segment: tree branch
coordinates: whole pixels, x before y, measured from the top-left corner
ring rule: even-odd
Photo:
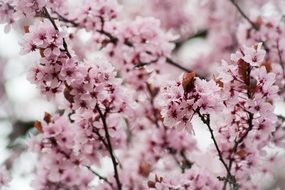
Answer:
[[[104,181],[108,184],[113,188],[113,184],[109,181],[108,180],[108,179],[104,177],[95,171],[89,166],[85,166],[86,168],[99,178],[99,179]]]
[[[207,114],[205,119],[205,116],[201,114],[199,110],[198,111],[197,109],[196,114],[197,112],[202,121],[207,126],[210,133],[216,149],[218,153],[219,159],[221,161],[227,172],[227,177],[225,178],[225,182],[229,182],[228,181],[235,187],[236,187],[240,186],[237,184],[235,176],[232,175],[230,170],[231,170],[229,166],[226,163],[223,157],[222,152],[219,147],[216,139],[214,135],[213,129],[211,128],[210,123],[210,116],[208,115]]]
[[[247,119],[248,127],[244,135],[237,140],[236,138],[234,142],[233,150],[230,156],[229,167],[230,172],[234,161],[234,160],[233,156],[237,153],[239,145],[241,144],[248,135],[249,133],[253,128],[253,118],[254,114],[246,110],[245,111],[248,115],[248,121]],[[252,95],[249,90],[250,84],[250,78],[251,68],[252,67],[248,66],[245,80],[244,81],[244,82],[247,87],[247,95],[248,99],[252,99]],[[224,182],[223,190],[226,190],[227,185],[228,181],[226,179]],[[238,186],[233,186],[233,189],[236,190],[238,189]]]
[[[103,138],[102,141],[104,143],[110,154],[114,169],[115,177],[114,175],[118,188],[118,190],[122,190],[122,186],[119,178],[118,171],[117,167],[118,163],[116,160],[113,150],[109,133],[106,121],[105,114],[103,114],[98,104],[97,103],[96,108],[101,118],[104,128],[105,134],[106,132],[106,136],[107,144]],[[56,24],[46,8],[45,6],[43,9],[44,16],[50,20],[56,31],[60,31],[59,30]],[[64,38],[63,39],[63,43],[64,49],[66,52],[69,58],[71,58],[71,56],[68,50],[67,44]],[[99,137],[100,139],[100,136]]]
[[[117,165],[118,167],[118,162],[116,160],[113,149],[111,142],[111,138],[110,137],[106,120],[106,112],[103,114],[98,104],[96,104],[96,108],[99,114],[102,121],[105,133],[108,146],[107,148],[111,157],[112,163],[113,163],[114,175],[115,179],[117,184],[118,190],[122,190],[122,186],[119,177],[118,170]]]
[[[205,38],[207,36],[208,32],[208,30],[202,30],[200,31],[199,31],[195,33],[184,39],[185,38],[181,39],[180,39],[176,41],[175,42],[175,47],[173,51],[176,52],[187,42],[191,40],[192,39],[201,37],[199,38]]]
[[[173,66],[182,70],[183,71],[187,72],[191,72],[192,71],[182,66],[174,61],[170,58],[167,57],[166,60],[167,63]]]
[[[248,124],[249,126],[244,134],[240,139],[236,140],[235,141],[235,142],[232,153],[230,159],[229,166],[229,170],[231,170],[233,163],[234,159],[233,158],[233,154],[234,156],[237,152],[239,146],[244,140],[248,135],[249,133],[253,128],[253,114],[251,112],[247,112],[249,115]],[[227,183],[229,181],[225,181],[223,189],[224,190],[226,189]],[[234,187],[234,190],[239,189],[236,187]]]
[[[109,38],[110,41],[108,42],[115,44],[119,41],[118,37],[112,35],[111,33],[107,32],[106,32],[103,28],[99,30],[95,30],[99,33]],[[186,72],[190,72],[190,70],[182,66],[174,61],[170,58],[167,57],[166,59],[166,63],[178,68]],[[63,22],[68,23],[75,27],[77,27],[80,25],[73,20],[70,20],[68,19],[56,12],[57,16],[58,14],[58,19]],[[128,41],[125,41],[124,44],[130,47],[134,47],[132,43]],[[200,35],[204,35],[205,32],[202,31],[201,34],[197,34],[196,36]],[[53,19],[49,16],[46,16],[51,20],[53,20]],[[53,25],[56,26],[54,22],[55,21],[52,21]],[[143,64],[146,65],[147,65],[147,63]],[[102,20],[102,24],[103,26],[103,22]],[[178,41],[177,43],[179,43]]]
[[[43,13],[46,18],[49,19],[55,29],[55,30],[59,32],[59,29],[56,24],[52,17],[50,15],[46,7],[43,8]],[[71,58],[71,55],[68,49],[68,48],[67,44],[64,37],[63,39],[63,44],[64,50],[69,58]]]
[[[249,18],[243,11],[237,3],[236,0],[230,0],[230,1],[235,7],[242,16],[242,17],[246,19],[249,24],[256,30],[259,30],[259,27],[253,22],[249,19]]]

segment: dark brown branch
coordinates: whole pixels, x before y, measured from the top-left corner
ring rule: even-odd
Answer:
[[[106,121],[105,114],[103,114],[98,104],[97,103],[96,108],[102,121],[106,135],[107,142],[99,135],[99,139],[100,137],[102,138],[101,140],[108,150],[110,154],[114,169],[115,176],[114,176],[119,190],[123,189],[119,178],[117,166],[118,166],[118,162],[117,162],[114,154],[108,129]],[[59,31],[59,30],[56,24],[46,8],[45,6],[43,9],[44,16],[49,19],[55,29],[55,30]],[[66,52],[69,58],[71,58],[71,56],[68,50],[67,44],[64,38],[63,39],[63,45]],[[99,132],[97,133],[98,135],[99,133]],[[101,177],[102,179],[102,176]]]
[[[102,23],[102,28],[99,30],[97,30],[95,31],[109,38],[112,43],[116,44],[118,42],[118,38],[114,36],[108,32],[105,31],[103,27],[104,23],[103,17],[102,19],[100,16],[100,19]],[[57,12],[54,13],[58,15],[58,19],[63,22],[65,23],[69,23],[70,24],[74,27],[80,27],[80,26],[75,20],[71,20],[61,15]]]
[[[68,19],[57,12],[54,13],[58,16],[58,18],[59,20],[65,23],[69,23],[70,24],[74,27],[79,27],[79,24],[75,22],[75,20]]]
[[[182,70],[186,72],[190,72],[192,71],[182,66],[174,61],[170,58],[167,57],[166,60],[167,63]]]
[[[187,158],[187,156],[186,156],[184,151],[181,151],[180,154],[183,160],[182,161],[182,167],[181,165],[182,168],[183,174],[186,169],[190,169],[193,165],[194,163]]]
[[[229,168],[230,172],[234,161],[234,160],[233,156],[237,153],[239,145],[243,143],[244,139],[248,136],[249,132],[253,129],[253,118],[254,114],[246,110],[245,111],[248,115],[248,121],[247,119],[248,127],[245,132],[243,136],[242,136],[238,139],[236,138],[234,142],[234,144],[231,155],[230,154]],[[249,90],[250,88],[250,79],[251,67],[249,66],[247,67],[246,76],[244,82],[247,87],[247,95],[249,99],[252,99],[252,95]],[[228,181],[226,179],[224,182],[223,190],[226,190],[227,185]],[[237,190],[239,186],[233,186],[233,189],[236,190]]]
[[[285,116],[281,115],[276,115],[280,121],[281,120],[283,123],[285,120]]]
[[[113,188],[113,184],[109,181],[108,180],[106,177],[104,177],[95,171],[89,166],[84,166],[90,171],[101,180],[102,180],[108,184]]]
[[[150,84],[148,83],[146,83],[147,90],[149,94],[150,98],[149,97],[150,101],[149,99],[151,106],[151,110],[153,113],[153,119],[149,119],[157,126],[155,127],[160,128],[159,123],[158,124],[159,118],[157,116],[157,112],[154,104],[154,100],[157,94],[155,94],[155,93],[152,89]]]
[[[230,0],[230,1],[235,7],[242,16],[242,17],[246,19],[249,24],[256,30],[259,30],[259,27],[253,22],[249,19],[249,18],[243,11],[237,3],[236,0]]]
[[[52,17],[50,15],[46,7],[43,8],[43,13],[46,18],[49,19],[56,31],[59,31],[59,29],[56,24]],[[71,55],[68,49],[67,44],[65,40],[65,38],[63,38],[63,44],[64,50],[69,58],[71,58]]]
[[[114,154],[113,148],[111,143],[111,139],[109,133],[107,124],[106,119],[106,111],[104,115],[100,108],[98,104],[96,105],[96,109],[98,112],[102,121],[105,133],[108,146],[107,148],[111,157],[112,163],[113,163],[114,175],[117,185],[118,190],[122,190],[122,186],[119,178],[118,167],[118,163]]]
[[[207,36],[208,32],[207,30],[203,30],[199,31],[193,34],[186,38],[180,39],[174,42],[175,43],[175,47],[173,51],[176,52],[187,42],[195,38],[205,38]]]
[[[100,134],[98,129],[91,123],[92,128],[92,132],[93,132],[98,136],[99,140],[103,143],[106,148],[108,148],[108,145],[103,136]]]
[[[233,148],[232,155],[230,159],[229,166],[229,170],[231,170],[233,163],[234,160],[232,156],[236,154],[238,150],[239,145],[241,144],[248,135],[249,133],[253,128],[253,114],[251,112],[247,112],[249,116],[248,123],[249,127],[246,130],[246,131],[242,137],[241,137],[237,140],[235,140],[235,143]],[[223,189],[224,190],[226,189],[227,183],[229,181],[225,181]],[[238,189],[239,188],[234,186],[234,190]]]
[[[181,170],[182,173],[185,173],[186,169],[190,169],[193,165],[194,163],[187,158],[187,156],[186,156],[184,151],[179,151],[179,152],[174,148],[170,147],[166,147],[166,148],[168,152],[172,157]],[[177,155],[181,157],[179,160],[177,157]]]
[[[222,152],[219,147],[216,139],[214,133],[213,129],[211,128],[210,121],[210,116],[208,115],[205,116],[201,114],[199,110],[196,111],[196,112],[199,116],[204,124],[206,124],[211,135],[211,137],[214,143],[216,150],[218,153],[219,159],[225,168],[227,172],[227,176],[225,181],[229,181],[234,187],[238,187],[235,176],[232,175],[230,169],[230,168],[225,161],[223,157]]]
[[[111,43],[115,44],[120,40],[117,37],[112,35],[111,33],[107,32],[103,29],[103,28],[99,30],[95,30],[99,33],[108,37]],[[80,25],[73,20],[70,20],[68,19],[56,12],[57,16],[58,14],[58,19],[63,22],[68,23],[75,27],[77,27]],[[166,58],[166,62],[171,65],[180,69],[186,72],[190,72],[190,70],[180,65],[174,61],[170,58]],[[127,40],[124,44],[130,47],[134,47],[132,43],[128,41]],[[53,20],[50,16],[48,16],[50,20]],[[53,25],[56,26],[54,22],[55,21],[52,21]],[[148,65],[148,63],[143,63],[143,65]],[[103,26],[103,22],[102,20],[102,24]]]

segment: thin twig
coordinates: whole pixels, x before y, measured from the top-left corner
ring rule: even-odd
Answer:
[[[181,151],[180,154],[183,160],[182,161],[182,167],[184,172],[186,170],[184,169],[188,169],[192,168],[192,167],[194,163],[187,158],[187,156],[186,156],[184,151]]]
[[[104,143],[110,154],[114,169],[115,177],[116,182],[119,190],[123,189],[119,178],[118,171],[117,167],[118,163],[116,160],[113,150],[107,125],[106,121],[105,114],[103,114],[98,104],[97,103],[96,108],[101,118],[104,128],[104,130],[106,134],[107,143],[105,142],[103,138],[102,137],[102,142]],[[46,8],[46,7],[43,8],[44,16],[49,19],[56,31],[60,31],[59,30],[56,24]],[[66,52],[69,58],[71,58],[71,56],[68,50],[67,44],[64,38],[63,39],[63,45]]]
[[[119,177],[118,170],[117,165],[118,167],[118,162],[116,160],[111,142],[111,138],[110,137],[106,120],[106,112],[103,114],[98,104],[96,104],[96,108],[99,114],[102,121],[106,137],[108,145],[107,150],[108,148],[109,154],[110,154],[113,165],[114,172],[114,176],[117,184],[118,190],[122,190],[122,186]]]
[[[233,148],[232,155],[236,154],[237,151],[239,146],[244,140],[248,135],[249,133],[253,128],[253,114],[249,112],[248,111],[249,116],[248,123],[249,126],[243,136],[237,140],[235,140],[235,143]],[[233,156],[231,156],[229,164],[229,170],[231,170],[231,167],[232,169],[234,159],[231,157]],[[223,189],[226,189],[227,183],[227,181],[225,181]],[[234,190],[239,188],[234,186]]]
[[[199,110],[197,110],[196,113],[198,113],[199,116],[203,122],[207,126],[209,131],[211,135],[211,137],[214,143],[216,150],[218,153],[219,159],[225,168],[227,172],[227,176],[225,181],[229,181],[234,187],[238,187],[238,184],[236,182],[235,176],[232,175],[229,167],[226,163],[223,157],[222,152],[219,147],[216,139],[212,127],[211,129],[210,120],[210,116],[208,115],[207,114],[205,119],[205,116],[201,114]]]
[[[234,160],[233,156],[237,153],[239,145],[241,144],[248,135],[249,133],[253,128],[253,118],[254,114],[246,110],[245,111],[248,115],[248,119],[247,121],[248,127],[246,130],[246,131],[243,136],[238,139],[235,139],[234,146],[233,145],[233,150],[230,156],[229,167],[230,172],[234,161]],[[252,99],[252,95],[249,90],[250,84],[250,78],[251,68],[250,65],[247,69],[246,77],[244,82],[247,87],[247,95],[248,99]],[[225,190],[227,185],[228,181],[224,181],[224,183],[223,190]],[[233,189],[236,190],[237,190],[239,186],[233,186]]]
[[[187,42],[195,38],[205,38],[207,36],[208,32],[207,30],[202,30],[197,32],[193,34],[192,34],[186,38],[180,39],[174,42],[175,43],[175,47],[173,51],[176,52]]]
[[[54,13],[57,15],[59,20],[65,23],[69,23],[70,24],[74,27],[79,27],[79,24],[74,21],[76,20],[72,20],[67,18],[63,16],[57,12],[55,11]]]
[[[106,148],[108,148],[108,145],[103,136],[100,134],[98,129],[91,123],[92,128],[92,132],[93,132],[98,136],[99,140],[103,143]]]
[[[248,16],[247,16],[236,2],[235,0],[230,0],[231,3],[235,6],[238,11],[243,17],[244,18],[248,21],[248,22],[255,30],[259,30],[259,28],[255,23],[250,20]]]
[[[283,123],[285,120],[285,116],[277,114],[276,116],[279,118],[277,119],[280,119]]]
[[[150,120],[157,126],[155,127],[160,128],[158,121],[159,121],[159,118],[157,117],[156,110],[154,103],[154,100],[156,95],[154,95],[154,94],[149,83],[146,83],[147,90],[149,94],[150,98],[149,97],[150,101],[149,99],[151,106],[151,111],[153,112],[153,116],[154,118]]]
[[[102,29],[98,30],[95,31],[103,35],[104,35],[110,39],[109,43],[117,44],[118,40],[119,41],[118,37],[114,36],[110,33],[105,31],[103,27]],[[68,23],[74,26],[74,27],[78,27],[80,25],[73,20],[68,19],[56,12],[54,12],[58,15],[58,19],[63,22]],[[186,72],[190,72],[190,70],[182,66],[174,61],[170,58],[166,58],[166,63],[167,63],[182,70]],[[131,42],[127,41],[125,41],[124,44],[130,47],[134,47],[134,46]],[[50,17],[49,15],[50,19],[50,20],[54,20]],[[148,65],[146,62],[144,65]],[[102,24],[103,26],[103,21]],[[54,24],[54,21],[53,22]]]
[[[174,61],[170,58],[167,57],[166,60],[167,63],[182,70],[186,72],[190,72],[192,71],[182,66]]]
[[[100,30],[98,29],[95,31],[97,32],[103,35],[104,35],[110,39],[110,43],[111,42],[115,44],[118,42],[118,38],[114,36],[110,33],[105,31],[103,25],[104,27],[104,21],[102,17],[99,17],[102,23],[102,28]],[[80,24],[78,23],[74,20],[69,19],[63,16],[57,12],[54,13],[58,15],[58,19],[63,22],[65,23],[69,23],[70,24],[74,27],[80,27]]]
[[[104,181],[108,184],[113,188],[113,184],[109,181],[108,180],[106,177],[104,177],[97,172],[93,170],[90,166],[85,166],[86,168],[99,178],[99,179]]]
[[[56,24],[52,17],[50,15],[46,7],[44,7],[43,10],[44,16],[49,19],[55,29],[55,30],[59,32],[59,29]],[[66,42],[64,37],[63,39],[63,44],[64,50],[69,58],[71,58],[71,55],[68,49],[67,43]]]

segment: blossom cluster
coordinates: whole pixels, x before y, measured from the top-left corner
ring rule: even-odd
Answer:
[[[41,64],[34,66],[28,78],[29,78],[31,82],[38,84],[38,86],[45,95],[50,98],[59,92],[63,91],[65,72],[68,69],[63,69],[63,65],[70,65],[69,68],[73,67],[72,66],[72,61],[68,61],[68,57],[66,53],[62,51],[63,49],[63,41],[62,34],[57,31],[53,28],[52,24],[48,22],[44,22],[36,26],[29,27],[29,31],[25,34],[24,39],[19,43],[22,47],[21,52],[22,54],[26,54],[34,51],[38,51],[41,56]],[[73,73],[70,73],[72,70],[68,72],[71,77]],[[58,74],[62,72],[62,76]]]
[[[209,114],[221,111],[223,107],[221,100],[221,89],[218,85],[214,80],[206,81],[205,79],[195,78],[195,73],[188,73],[183,76],[183,81],[179,81],[175,83],[165,87],[161,97],[166,101],[162,101],[162,116],[164,117],[164,121],[165,125],[170,127],[175,126],[182,129],[186,128],[187,130],[192,131],[191,120],[196,112],[200,112],[202,114]]]
[[[162,111],[165,125],[171,127],[176,127],[191,128],[191,121],[194,114],[198,115],[201,119],[209,128],[212,133],[212,138],[216,137],[216,148],[219,154],[220,159],[224,160],[227,172],[233,172],[235,177],[239,182],[242,187],[246,189],[247,184],[252,180],[248,174],[253,168],[258,171],[262,171],[268,173],[270,169],[264,166],[260,162],[260,157],[265,157],[264,159],[270,155],[264,155],[265,148],[274,138],[272,134],[276,129],[277,119],[273,112],[275,107],[271,103],[278,95],[278,87],[275,83],[276,79],[276,75],[265,67],[264,62],[265,52],[262,48],[260,43],[252,47],[244,47],[232,55],[232,64],[224,62],[220,71],[214,80],[206,81],[195,77],[191,72],[184,75],[182,82],[178,82],[169,86],[164,89],[163,97],[168,100],[164,102]],[[216,122],[211,120],[214,116],[219,119]],[[225,175],[233,175],[229,173]]]
[[[166,64],[167,59],[170,55],[174,47],[174,44],[170,42],[174,40],[174,36],[169,33],[163,33],[158,20],[150,18],[145,18],[139,17],[129,24],[128,25],[128,21],[121,23],[113,33],[117,34],[116,38],[118,39],[118,43],[109,44],[105,49],[106,53],[109,57],[111,62],[116,63],[116,67],[120,69],[125,80],[136,87],[137,90],[145,90],[146,86],[144,81],[147,81],[151,73],[151,71],[155,72],[159,72],[161,68],[160,64]],[[147,69],[143,68],[148,65]],[[135,78],[138,80],[133,80]]]
[[[21,14],[26,17],[30,17],[35,16],[35,15],[40,13],[42,9],[46,4],[46,0],[24,0],[22,1],[18,0],[16,1],[15,2],[15,7],[17,11]]]
[[[66,115],[60,117],[43,128],[43,137],[39,136],[40,145],[48,138],[47,146],[53,149],[47,154],[41,150],[46,147],[37,150],[41,155],[43,162],[55,162],[59,165],[67,157],[71,159],[66,167],[75,161],[80,168],[85,165],[90,166],[97,163],[101,155],[107,155],[110,150],[109,144],[112,142],[113,149],[119,146],[120,142],[123,138],[122,113],[126,111],[128,105],[126,95],[123,87],[120,87],[122,81],[116,77],[116,73],[113,66],[103,57],[96,58],[93,62],[83,62],[76,61],[76,58],[71,58],[69,51],[64,45],[65,41],[62,34],[49,22],[40,22],[37,27],[30,27],[28,33],[25,34],[24,39],[21,43],[23,53],[29,53],[37,50],[41,57],[41,63],[33,67],[30,74],[29,79],[41,89],[41,93],[45,95],[50,99],[56,98],[56,95],[61,95],[65,98],[65,102],[61,107],[67,111]],[[79,177],[70,176],[74,171],[67,170],[67,181],[53,181],[55,187],[61,186],[78,189],[78,184],[82,182]],[[59,154],[59,158],[52,156],[51,152],[56,154],[59,152],[58,148],[69,148],[63,152],[72,152],[76,150],[80,160],[74,161],[71,155]],[[50,181],[49,178],[40,184],[35,184],[36,189],[44,189]],[[50,176],[45,167],[40,167],[38,175]],[[70,122],[74,122],[76,131],[72,132],[73,131],[66,120],[68,114]],[[70,184],[71,177],[79,180],[77,184]],[[87,176],[87,182],[83,182],[87,189],[88,175]],[[86,180],[84,171],[82,181]],[[66,128],[62,130],[62,127],[68,127],[70,130]],[[59,172],[64,169],[58,168]],[[61,173],[64,179],[65,174]],[[110,135],[113,139],[108,139]],[[61,159],[58,164],[57,159]],[[67,131],[66,135],[63,131]],[[105,136],[107,132],[109,136]],[[76,142],[73,138],[77,138]]]
[[[176,175],[166,176],[161,177],[163,176],[156,175],[152,176],[150,180],[148,181],[148,185],[149,189],[166,190],[177,189],[186,190],[197,189],[214,190],[218,190],[222,188],[221,186],[212,174],[207,171],[207,170],[199,168],[194,167],[184,173],[180,176]]]
[[[10,5],[9,1],[7,2],[0,1],[0,24],[5,23],[3,24],[7,24],[6,25],[4,29],[5,32],[9,32],[10,30],[10,26],[15,23],[14,15],[15,11],[13,7]]]
[[[258,16],[255,20],[256,29],[246,23],[241,23],[238,29],[238,33],[237,37],[240,44],[251,44],[259,42],[263,42],[263,45],[267,53],[267,64],[277,76],[275,76],[279,79],[278,86],[283,89],[283,84],[282,80],[284,77],[284,39],[283,35],[284,31],[284,24],[281,18],[269,18]]]
[[[73,16],[71,14],[70,19],[80,27],[86,28],[88,30],[99,31],[97,32],[103,31],[105,26],[104,26],[106,22],[108,22],[114,19],[118,16],[118,12],[120,8],[120,7],[117,2],[118,1],[110,0],[102,0],[90,1],[91,0],[84,2],[84,3],[81,10]]]
[[[31,138],[28,143],[31,151],[33,151],[41,154],[41,156],[37,168],[36,179],[32,182],[32,186],[36,189],[86,189],[90,189],[89,184],[94,177],[90,171],[85,167],[81,163],[83,159],[81,156],[79,151],[75,152],[76,141],[75,137],[76,133],[75,129],[69,121],[67,116],[56,116],[52,118],[47,114],[45,118],[46,121],[42,124],[41,122],[36,122],[36,126],[40,133],[40,134]]]

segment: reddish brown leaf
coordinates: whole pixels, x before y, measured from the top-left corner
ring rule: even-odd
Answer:
[[[155,185],[156,183],[152,181],[148,181],[147,183],[149,188],[155,188]]]
[[[45,111],[44,118],[44,120],[48,125],[51,121],[51,114],[50,114],[46,112]]]
[[[272,62],[269,58],[268,60],[264,61],[262,65],[260,66],[264,66],[266,69],[267,73],[271,72],[272,70]]]
[[[243,149],[242,149],[238,151],[237,154],[238,156],[239,154],[240,158],[244,158],[249,154]]]
[[[196,76],[195,72],[194,71],[190,71],[192,72],[184,73],[182,81],[182,85],[184,90],[185,93],[186,91],[186,93],[191,91],[194,87],[195,76]]]
[[[46,57],[45,56],[43,52],[44,52],[44,49],[41,48],[39,51],[42,58]]]
[[[240,59],[238,62],[238,72],[241,77],[242,80],[247,83],[248,78],[247,74],[248,76],[249,63],[245,62],[244,60]]]
[[[261,16],[258,16],[255,22],[256,26],[260,27],[263,23],[263,20]]]
[[[151,170],[151,165],[148,163],[144,161],[139,165],[139,174],[145,177],[147,177],[149,174]]]
[[[24,28],[24,32],[27,33],[31,32],[29,30],[29,26],[26,25],[22,28]]]
[[[40,121],[35,121],[34,123],[34,127],[41,133],[43,133],[43,130],[42,125]]]
[[[70,87],[66,86],[66,88],[64,90],[64,96],[66,99],[67,100],[71,103],[75,102],[74,101],[74,96],[70,94],[71,90]]]

